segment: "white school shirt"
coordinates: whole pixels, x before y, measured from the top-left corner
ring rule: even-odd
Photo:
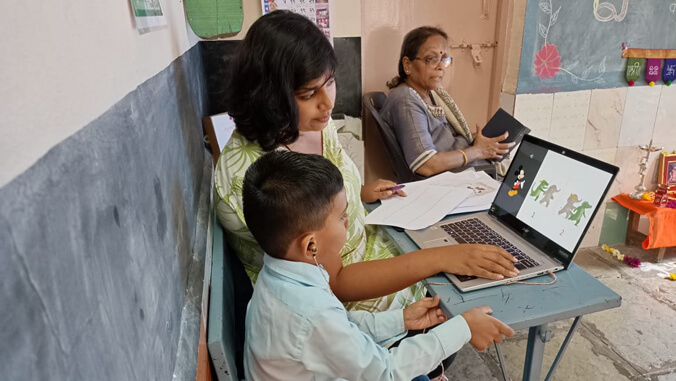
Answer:
[[[244,354],[245,375],[247,380],[353,380],[410,380],[419,375],[426,374],[438,366],[441,361],[457,351],[472,338],[469,328],[462,315],[455,317],[426,333],[407,338],[397,347],[388,350],[380,345],[404,333],[403,310],[372,313],[361,311],[347,311],[340,302],[331,292],[327,283],[328,275],[324,269],[305,263],[277,259],[266,254],[246,315],[246,330]]]

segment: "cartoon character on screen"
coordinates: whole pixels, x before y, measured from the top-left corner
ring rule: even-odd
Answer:
[[[590,208],[592,207],[588,202],[584,201],[581,205],[575,208],[575,209],[568,218],[568,220],[575,221],[575,226],[579,226],[578,225],[583,217],[586,217],[585,210]]]
[[[530,193],[530,196],[535,198],[535,201],[537,201],[542,193],[546,191],[549,186],[549,183],[545,180],[543,178],[537,186],[534,186]]]
[[[560,192],[556,185],[552,185],[544,192],[542,200],[540,202],[541,204],[545,204],[545,207],[548,207],[550,202],[553,198],[554,193]]]
[[[513,185],[512,190],[509,191],[508,194],[511,197],[515,196],[518,192],[519,189],[523,189],[523,186],[525,182],[525,173],[523,169],[523,166],[519,166],[517,170],[514,174],[516,175],[516,180]]]
[[[575,194],[571,194],[568,198],[566,204],[559,210],[558,215],[566,213],[565,214],[565,218],[568,219],[575,208],[574,204],[578,202],[579,200],[578,196]]]

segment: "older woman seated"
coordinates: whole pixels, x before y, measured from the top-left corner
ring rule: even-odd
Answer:
[[[424,176],[428,176],[466,166],[473,166],[489,164],[488,159],[500,159],[514,143],[499,143],[506,138],[507,134],[494,138],[486,138],[480,133],[473,137],[462,114],[451,97],[442,87],[442,80],[451,60],[447,52],[447,34],[440,29],[431,27],[420,27],[409,32],[405,37],[402,45],[398,67],[399,75],[386,84],[391,90],[380,114],[394,131],[411,171]]]

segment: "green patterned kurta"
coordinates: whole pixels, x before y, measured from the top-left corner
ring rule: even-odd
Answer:
[[[257,143],[250,142],[235,131],[220,155],[215,171],[215,201],[218,217],[226,232],[227,240],[234,249],[244,266],[249,277],[255,282],[263,263],[263,251],[253,237],[246,226],[243,214],[242,193],[242,185],[246,170],[254,161],[265,153]],[[364,225],[364,218],[367,214],[360,199],[361,186],[360,175],[356,166],[341,147],[334,124],[331,120],[322,133],[323,149],[324,156],[339,168],[343,176],[347,198],[349,202],[348,213],[350,221],[347,231],[347,241],[341,253],[343,265],[362,261],[389,258],[400,253],[377,226]],[[384,297],[360,302],[346,303],[346,308],[353,310],[381,311],[405,307],[424,296],[424,288],[418,283],[395,294]]]

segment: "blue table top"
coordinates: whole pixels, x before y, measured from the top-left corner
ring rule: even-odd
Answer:
[[[468,292],[460,292],[454,285],[426,285],[431,294],[440,296],[442,308],[448,315],[455,316],[477,306],[486,305],[491,307],[494,316],[514,329],[522,329],[621,306],[621,297],[616,293],[574,263],[567,269],[556,273],[558,279],[554,284],[546,286],[514,284],[494,287]],[[417,250],[417,246],[405,232],[400,232],[389,226],[381,226],[401,252],[406,253]],[[426,279],[426,282],[445,283],[451,282],[442,274]],[[548,275],[527,280],[527,282],[548,283],[553,279]],[[374,209],[377,205],[367,205],[368,210]]]

